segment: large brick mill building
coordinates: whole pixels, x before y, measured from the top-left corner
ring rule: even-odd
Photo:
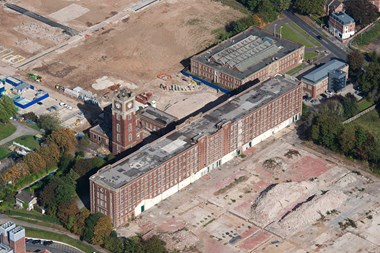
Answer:
[[[239,87],[250,81],[256,80],[263,81],[280,73],[284,73],[289,70],[301,64],[304,58],[304,46],[294,43],[290,41],[273,37],[272,35],[257,28],[252,28],[239,34],[204,52],[191,58],[191,73],[221,86],[231,90]]]
[[[137,151],[113,164],[105,166],[90,178],[91,212],[100,212],[111,217],[115,227],[125,224],[131,218],[138,215],[206,174],[237,156],[241,153],[296,121],[300,118],[302,105],[302,86],[299,81],[279,76],[254,86],[235,96],[207,112],[189,119],[173,131],[146,145]]]

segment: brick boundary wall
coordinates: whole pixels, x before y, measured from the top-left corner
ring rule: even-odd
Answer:
[[[372,106],[363,111],[356,115],[344,121],[343,124],[346,124],[351,122],[355,120],[365,114],[375,109],[376,105],[376,104]]]

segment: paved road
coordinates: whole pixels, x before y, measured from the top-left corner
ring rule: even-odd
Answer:
[[[299,17],[297,15],[293,14],[289,11],[284,11],[284,14],[291,20],[304,30],[309,34],[315,38],[319,35],[324,39],[318,41],[333,54],[338,58],[344,60],[345,62],[347,55],[346,51],[339,47],[335,44],[328,39],[330,38],[325,37],[325,35],[319,31],[314,27],[310,25],[305,22]]]
[[[62,234],[72,238],[79,241],[79,237],[62,228],[62,229],[47,227],[40,225],[28,222],[15,219],[8,216],[4,214],[0,214],[0,224],[2,224],[8,221],[12,221],[18,225],[25,227],[29,227],[47,231],[58,234]],[[109,253],[104,249],[99,246],[93,245],[92,245],[86,242],[82,242],[92,247],[97,251],[95,252],[105,253]]]
[[[17,128],[15,132],[13,134],[6,138],[0,141],[0,145],[6,144],[7,143],[18,137],[25,135],[35,135],[39,133],[41,133],[40,132],[25,125],[19,122],[15,121],[11,121],[12,124]]]

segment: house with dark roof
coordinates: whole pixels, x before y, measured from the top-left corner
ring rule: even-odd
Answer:
[[[20,207],[21,208],[25,208],[29,211],[33,209],[35,204],[37,204],[37,197],[32,193],[21,191],[21,192],[17,194],[15,198],[16,200],[16,205]]]
[[[344,0],[327,0],[325,6],[325,11],[326,15],[329,15],[336,12],[340,12],[344,11],[345,7],[344,4]]]

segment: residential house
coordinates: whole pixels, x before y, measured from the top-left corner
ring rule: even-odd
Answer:
[[[337,13],[333,13],[330,15],[329,22],[329,32],[342,41],[346,40],[355,34],[355,23],[354,19],[345,13],[343,12],[339,12]]]

